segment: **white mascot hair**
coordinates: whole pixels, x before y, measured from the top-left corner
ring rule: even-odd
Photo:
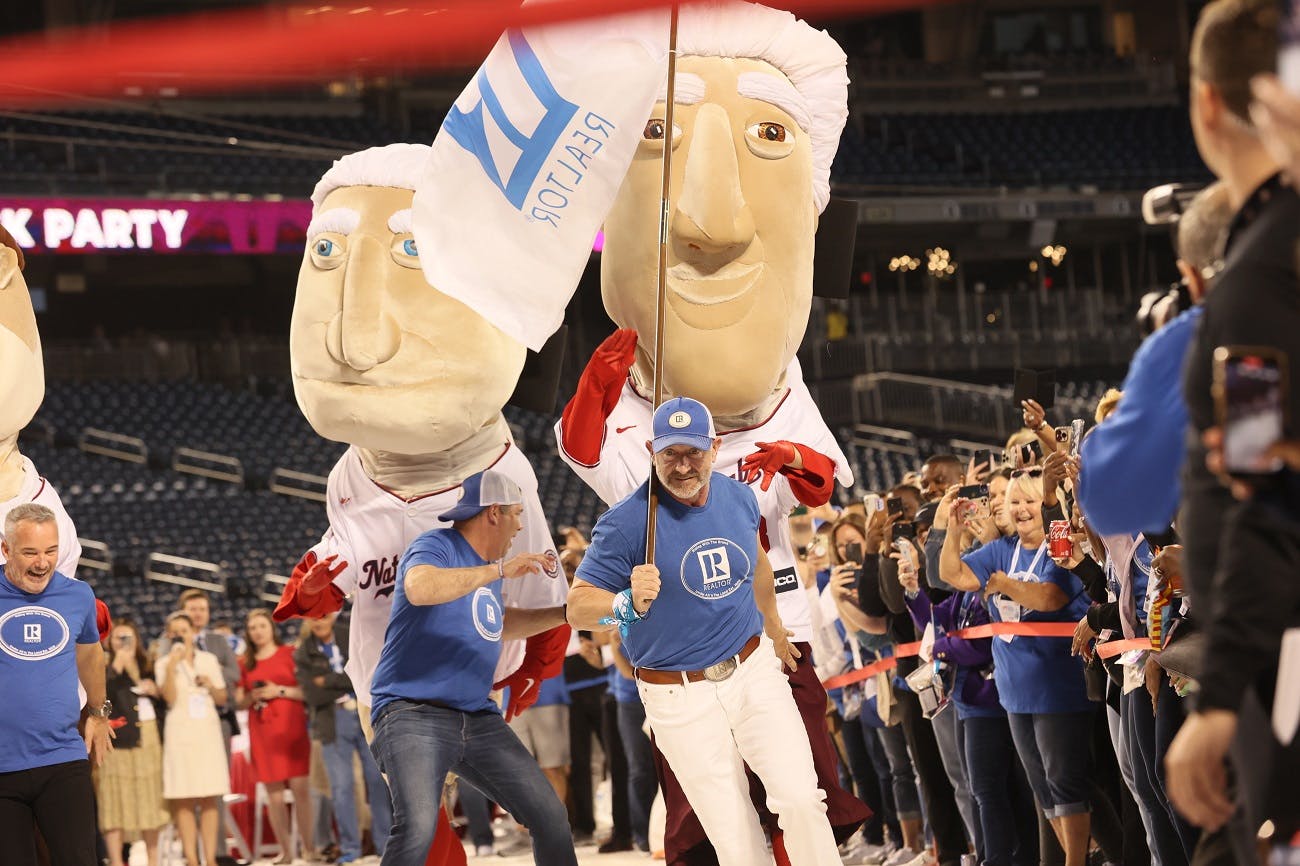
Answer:
[[[681,7],[679,27],[678,55],[754,59],[767,62],[782,72],[806,102],[809,116],[807,132],[811,141],[814,201],[820,214],[830,198],[830,170],[848,115],[848,83],[846,54],[826,31],[816,29],[789,12],[746,2],[715,2]]]
[[[415,190],[426,166],[431,150],[428,144],[396,143],[371,148],[346,155],[336,160],[316,184],[311,197],[315,217],[328,194],[337,188],[355,186],[371,186]]]

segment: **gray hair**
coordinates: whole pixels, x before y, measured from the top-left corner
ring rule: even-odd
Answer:
[[[25,503],[10,510],[7,514],[4,521],[4,538],[10,538],[15,533],[19,524],[23,522],[28,522],[40,524],[56,522],[56,515],[49,507],[35,503]]]
[[[1221,258],[1228,228],[1234,214],[1226,185],[1220,181],[1200,191],[1188,205],[1178,222],[1176,247],[1178,256],[1193,269],[1205,275]]]

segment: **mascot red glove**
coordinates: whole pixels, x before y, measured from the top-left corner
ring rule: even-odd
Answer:
[[[748,484],[761,478],[761,489],[767,492],[775,475],[779,473],[786,477],[795,496],[801,503],[810,507],[817,507],[829,501],[834,482],[834,463],[830,458],[806,445],[783,441],[756,443],[756,450],[741,462],[741,480]]]
[[[330,556],[320,561],[314,552],[308,551],[295,567],[273,614],[275,622],[283,622],[295,617],[320,618],[341,609],[345,598],[343,593],[332,582],[349,564],[345,561],[338,561],[337,556]]]
[[[494,689],[510,688],[510,697],[504,715],[507,722],[533,705],[538,699],[541,682],[560,674],[570,637],[570,628],[566,623],[549,630],[535,635],[527,639],[524,661],[516,671],[494,685]]]
[[[637,332],[631,329],[619,329],[603,341],[593,354],[579,380],[573,397],[564,408],[561,422],[562,446],[567,454],[576,461],[589,467],[599,463],[605,422],[616,406],[624,383],[635,359]]]

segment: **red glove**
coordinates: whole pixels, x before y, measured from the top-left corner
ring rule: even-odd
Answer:
[[[565,622],[554,628],[528,638],[523,662],[516,671],[494,685],[495,690],[510,687],[510,697],[504,719],[508,722],[535,703],[539,695],[540,684],[544,681],[560,674],[570,635],[570,628]]]
[[[95,599],[96,615],[96,624],[101,644],[112,633],[113,625],[109,609],[105,602],[97,598]]]
[[[795,460],[800,453],[793,443],[783,440],[772,443],[756,442],[756,451],[743,459],[741,466],[741,480],[749,485],[761,477],[761,490],[767,492],[776,473],[785,471],[787,464]]]
[[[834,479],[834,462],[828,457],[806,445],[783,440],[771,443],[756,442],[756,450],[741,462],[741,480],[748,485],[761,478],[761,491],[767,491],[775,474],[780,473],[787,477],[793,493],[802,504],[812,507],[817,507],[828,502],[833,489]],[[796,454],[803,458],[803,466],[799,470],[786,465],[795,459]]]
[[[573,397],[564,408],[561,421],[561,444],[565,452],[574,460],[586,466],[594,466],[599,463],[606,421],[618,403],[620,393],[629,371],[634,362],[637,343],[637,331],[630,329],[618,329],[596,349],[581,376]]]
[[[283,622],[296,617],[319,618],[342,609],[345,596],[332,582],[349,564],[345,561],[335,562],[338,558],[335,554],[319,562],[314,551],[308,551],[295,567],[273,614],[275,622]]]

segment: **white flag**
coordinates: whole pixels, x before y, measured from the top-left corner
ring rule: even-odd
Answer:
[[[593,241],[618,191],[665,78],[669,13],[656,10],[564,25],[506,31],[450,111],[432,145],[432,152],[414,198],[413,230],[425,275],[434,288],[461,301],[536,352],[562,323],[564,311],[591,253]]]

